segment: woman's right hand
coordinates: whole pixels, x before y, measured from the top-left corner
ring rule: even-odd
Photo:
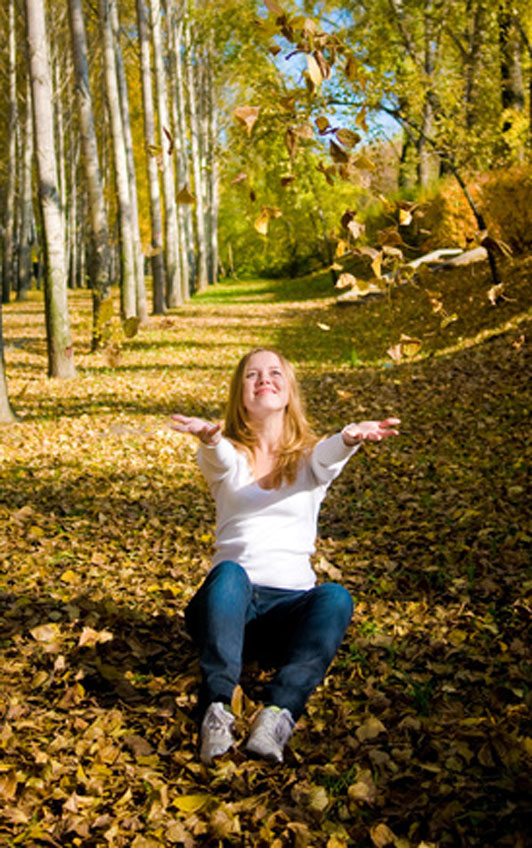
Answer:
[[[218,444],[221,438],[221,424],[214,423],[201,418],[184,416],[180,414],[174,414],[170,416],[171,422],[169,426],[173,429],[183,433],[189,433],[199,438],[202,443],[209,446],[214,446]]]

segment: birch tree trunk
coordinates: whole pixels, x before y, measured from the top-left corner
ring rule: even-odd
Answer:
[[[135,257],[127,161],[126,151],[117,76],[115,48],[109,6],[116,0],[99,0],[100,23],[103,43],[106,91],[109,111],[119,215],[121,278],[121,313],[124,320],[136,316],[137,289],[135,269]]]
[[[165,254],[166,276],[166,302],[169,307],[174,307],[182,303],[182,296],[178,244],[178,236],[175,194],[175,181],[171,143],[165,132],[170,133],[166,77],[163,59],[161,29],[161,5],[160,0],[151,0],[151,15],[152,37],[159,121],[159,129],[161,146],[164,206],[165,210]]]
[[[204,213],[203,192],[201,168],[201,151],[200,138],[201,128],[197,106],[194,67],[194,60],[188,22],[185,26],[185,64],[190,122],[190,136],[196,201],[195,205],[197,270],[196,275],[196,290],[200,292],[206,290],[208,283]]]
[[[177,3],[172,0],[166,0],[166,22],[169,47],[170,73],[173,84],[170,91],[170,99],[175,141],[175,158],[177,169],[177,182],[180,191],[189,187],[189,178],[186,121],[186,105],[183,87],[182,56],[182,39],[184,4],[182,0]],[[182,296],[184,301],[190,297],[192,287],[191,282],[194,271],[194,241],[191,208],[190,204],[178,203],[177,207]]]
[[[120,42],[120,28],[116,1],[110,4],[111,23],[114,39],[116,58],[117,77],[125,145],[129,187],[131,216],[134,244],[134,252],[136,279],[136,293],[137,315],[141,323],[146,323],[148,316],[144,272],[144,258],[139,225],[137,189],[129,106],[129,100],[126,77]]]
[[[32,174],[33,162],[33,130],[31,92],[30,80],[28,76],[26,88],[26,111],[23,138],[22,165],[21,193],[20,204],[20,225],[17,300],[24,300],[30,288],[32,268],[31,252],[33,240]]]
[[[14,232],[16,177],[16,136],[17,114],[16,67],[15,5],[15,0],[9,0],[8,17],[8,79],[9,97],[7,129],[8,133],[8,151],[4,230],[4,246],[2,284],[2,301],[7,304],[10,299],[10,293],[14,286]]]
[[[99,315],[100,305],[110,294],[110,272],[109,241],[105,206],[90,86],[87,43],[81,0],[68,0],[71,38],[79,116],[81,149],[87,187],[88,209],[90,224],[91,258],[89,273],[92,295],[93,324],[92,329],[92,350],[97,349],[100,340]]]
[[[137,20],[138,29],[143,103],[144,133],[147,162],[148,182],[150,201],[151,241],[151,258],[153,297],[153,314],[165,314],[165,271],[164,267],[162,222],[158,167],[155,152],[156,144],[153,94],[151,74],[150,46],[147,21],[144,0],[136,0]]]
[[[75,376],[75,369],[68,314],[63,210],[60,203],[53,119],[53,112],[50,106],[53,98],[44,5],[43,0],[25,0],[27,23],[27,34],[34,120],[35,142],[40,202],[44,236],[45,262],[45,302],[48,354],[48,375],[52,377],[69,378]]]
[[[218,228],[219,194],[218,138],[218,117],[216,105],[214,69],[214,55],[212,34],[209,39],[207,59],[208,104],[208,156],[209,170],[207,175],[208,195],[208,257],[209,283],[216,284],[218,277]]]
[[[17,418],[10,404],[5,373],[4,347],[3,342],[2,315],[2,306],[0,301],[0,424],[7,424],[15,422]]]

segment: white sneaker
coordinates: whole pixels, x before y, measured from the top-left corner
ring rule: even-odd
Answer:
[[[226,753],[235,741],[232,729],[234,722],[234,717],[229,707],[221,702],[212,702],[205,713],[200,730],[200,758],[203,763],[210,764],[215,757],[219,757]]]
[[[263,707],[253,723],[246,748],[249,753],[280,763],[283,761],[283,750],[292,734],[295,723],[290,711],[276,706]]]

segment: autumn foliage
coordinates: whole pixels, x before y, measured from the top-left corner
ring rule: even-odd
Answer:
[[[110,360],[106,351],[90,354],[90,303],[86,292],[75,292],[71,305],[80,379],[49,382],[44,375],[46,356],[40,296],[5,308],[6,359],[11,396],[21,422],[1,432],[0,845],[101,848],[184,846],[419,848],[529,846],[532,820],[531,631],[532,591],[529,469],[532,457],[529,427],[531,315],[526,283],[531,264],[504,266],[505,294],[491,303],[486,270],[423,276],[369,304],[339,310],[326,277],[220,286],[164,317],[155,317]],[[248,760],[240,750],[207,769],[198,761],[195,710],[198,675],[196,658],[183,624],[183,609],[209,566],[214,508],[196,466],[194,444],[165,425],[169,412],[180,410],[211,417],[221,416],[230,372],[241,353],[257,343],[276,344],[297,363],[314,425],[324,434],[351,420],[397,414],[403,421],[401,438],[379,449],[365,447],[331,489],[322,513],[316,566],[321,579],[340,579],[353,593],[357,611],[343,647],[295,732],[284,766]],[[242,740],[260,698],[261,671],[254,670],[234,699]],[[386,353],[404,333],[421,344],[395,363]]]

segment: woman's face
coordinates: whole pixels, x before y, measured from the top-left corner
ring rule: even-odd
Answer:
[[[271,414],[285,410],[289,400],[289,385],[286,373],[277,355],[270,351],[259,351],[251,356],[246,365],[243,376],[243,392],[242,396],[243,404],[250,419],[261,420]]]

